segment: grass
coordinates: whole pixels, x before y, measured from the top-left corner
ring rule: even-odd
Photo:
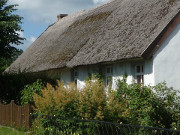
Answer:
[[[0,135],[26,135],[28,134],[22,131],[19,131],[13,128],[7,127],[1,127],[0,125]]]

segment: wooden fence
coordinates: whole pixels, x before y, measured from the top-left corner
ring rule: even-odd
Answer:
[[[31,108],[29,104],[24,106],[19,106],[14,103],[14,101],[11,101],[11,103],[7,105],[4,105],[0,103],[0,125],[9,126],[14,126],[19,128],[22,127],[28,129],[26,128],[30,128],[30,114],[32,110],[31,109]]]

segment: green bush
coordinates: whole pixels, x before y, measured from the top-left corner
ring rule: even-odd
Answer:
[[[58,85],[55,87],[47,83],[47,87],[42,90],[42,95],[36,94],[35,93],[34,98],[35,104],[37,108],[35,109],[36,111],[46,115],[54,115],[58,116],[71,117],[89,119],[103,120],[104,116],[105,109],[106,103],[106,98],[104,89],[103,84],[98,81],[100,80],[95,80],[91,81],[87,81],[85,86],[83,89],[79,90],[74,83],[69,84],[65,85],[65,84],[58,81]]]
[[[34,94],[35,93],[39,95],[43,94],[41,92],[41,91],[44,87],[45,86],[44,82],[40,79],[37,79],[37,81],[31,84],[25,85],[23,90],[21,92],[21,105],[24,105],[30,103],[30,104],[34,104],[33,96]]]
[[[177,95],[177,91],[172,88],[168,88],[165,83],[161,83],[155,86],[156,87],[147,86],[143,86],[140,84],[134,83],[129,85],[126,83],[126,79],[124,79],[118,81],[117,90],[114,94],[115,99],[116,103],[114,104],[119,104],[123,105],[123,107],[120,112],[121,112],[120,116],[124,122],[125,121],[128,124],[138,125],[145,126],[161,127],[166,128],[174,128],[172,127],[180,128],[179,125],[180,127],[179,114],[174,106],[177,106],[179,102],[179,98]],[[112,114],[113,116],[118,114],[114,113],[116,114]]]
[[[89,119],[98,120],[128,124],[144,126],[149,126],[165,128],[173,128],[180,129],[180,121],[179,111],[177,107],[179,102],[179,98],[176,91],[172,88],[168,88],[165,83],[158,84],[154,87],[148,86],[143,86],[140,84],[135,83],[128,85],[126,82],[126,77],[124,77],[123,80],[119,80],[117,84],[117,89],[114,91],[109,88],[105,92],[103,84],[99,79],[94,79],[86,81],[86,83],[83,89],[79,89],[73,84],[66,84],[58,82],[58,85],[55,87],[49,84],[42,91],[42,95],[35,94],[34,99],[36,106],[35,112],[38,116],[38,121],[34,122],[34,127],[38,127],[38,123],[42,123],[40,128],[46,130],[47,123],[53,127],[47,118],[41,117],[44,115],[57,116],[69,118]],[[68,121],[64,124],[63,121],[59,120],[59,125],[67,126],[69,128],[65,130],[68,132],[77,131],[76,127],[72,127],[67,125],[73,125],[74,124]],[[87,129],[87,131],[93,131],[93,130]]]
[[[106,97],[103,85],[99,80],[95,79],[93,81],[91,80],[87,81],[85,86],[82,90],[77,89],[76,85],[73,83],[66,85],[65,84],[58,81],[58,85],[55,87],[49,84],[42,90],[42,95],[35,94],[34,97],[35,105],[37,108],[35,109],[37,116],[38,114],[38,118],[40,117],[39,121],[35,121],[34,125],[38,125],[35,123],[41,123],[41,128],[45,130],[47,129],[46,126],[48,122],[49,124],[49,119],[47,119],[40,116],[44,115],[57,116],[69,118],[90,119],[100,120],[104,120],[104,115],[106,111],[105,109],[106,107]],[[67,127],[69,127],[68,125],[73,125],[73,123],[69,121],[66,121],[66,123],[62,123],[62,121],[58,119],[60,127],[67,125]],[[77,128],[78,127],[72,127],[63,130],[65,131],[62,132],[71,132]],[[36,126],[33,126],[33,130],[36,130]]]
[[[23,90],[25,85],[31,84],[37,80],[37,79],[41,79],[42,81],[47,83],[48,82],[54,83],[54,81],[50,79],[49,79],[45,76],[39,75],[35,75],[30,73],[28,74],[20,73],[22,74],[17,74],[13,73],[11,74],[3,73],[5,74],[0,74],[0,102],[4,104],[7,104],[11,102],[11,100],[14,100],[16,104],[20,105],[21,103],[21,91]]]

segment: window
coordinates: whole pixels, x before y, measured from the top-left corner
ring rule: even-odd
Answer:
[[[135,78],[137,82],[138,83],[142,83],[143,85],[144,81],[144,66],[142,65],[136,65],[135,68]]]
[[[106,86],[111,85],[112,85],[112,76],[107,76],[106,79]]]
[[[78,75],[78,70],[76,69],[74,69],[73,74],[73,80],[76,85],[77,85]]]
[[[106,76],[105,80],[106,84],[105,83],[106,86],[111,85],[112,85],[112,80],[113,70],[112,66],[107,66],[105,72],[106,70],[105,74],[106,72]]]
[[[108,66],[107,68],[106,66],[106,75],[111,75],[112,77],[113,71],[112,66]]]

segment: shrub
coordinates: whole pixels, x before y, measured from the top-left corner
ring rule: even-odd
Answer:
[[[70,83],[66,85],[58,81],[58,85],[55,87],[49,84],[42,90],[42,95],[34,94],[34,100],[37,108],[35,110],[38,116],[48,115],[53,116],[59,116],[69,118],[78,118],[108,121],[113,122],[117,122],[135,125],[148,126],[158,127],[165,128],[180,128],[179,110],[174,107],[178,105],[179,101],[179,97],[177,95],[177,91],[167,87],[165,83],[161,83],[154,87],[148,86],[143,86],[140,84],[134,83],[129,85],[126,83],[126,79],[124,76],[123,80],[119,80],[117,84],[117,89],[118,90],[114,91],[109,88],[106,92],[104,89],[103,83],[98,79],[94,79],[86,81],[85,87],[81,90],[77,88],[75,84]],[[46,128],[45,126],[50,121],[42,117],[39,117],[40,122],[42,127]],[[60,124],[67,124],[67,128],[70,125],[74,124],[68,121],[64,123],[60,120],[59,121]],[[67,131],[73,131],[77,127],[72,127]]]
[[[33,95],[35,93],[39,95],[43,94],[41,92],[41,91],[44,87],[45,86],[44,82],[40,79],[37,79],[37,81],[31,84],[25,85],[23,90],[21,92],[21,105],[24,105],[30,103],[30,104],[34,104]]]
[[[177,123],[173,125],[177,127],[178,127],[178,119],[173,118],[176,117],[174,113],[174,105],[178,104],[178,99],[177,92],[171,88],[167,88],[166,83],[163,83],[159,84],[154,87],[148,86],[143,86],[140,84],[134,83],[129,85],[126,83],[126,79],[122,79],[124,80],[119,80],[118,85],[117,91],[115,92],[114,96],[116,103],[114,104],[119,104],[123,105],[123,109],[120,109],[122,113],[121,117],[123,117],[123,120],[127,122],[129,124],[147,126],[162,127],[167,128],[171,128],[173,123]],[[116,113],[111,109],[109,110],[115,113],[111,115],[116,115]],[[116,108],[117,109],[120,107]]]
[[[123,99],[120,97],[115,96],[117,95],[117,92],[110,89],[108,91],[107,102],[106,100],[107,104],[107,107],[106,105],[107,111],[105,115],[105,120],[108,121],[117,123],[121,122],[123,123],[127,123],[127,122],[124,118],[123,113],[125,112],[125,108],[127,103],[127,101],[122,102],[121,100]]]
[[[11,100],[14,100],[16,104],[20,104],[21,90],[25,87],[23,86],[30,82],[32,77],[27,77],[23,74],[0,74],[0,102],[6,104],[10,103]]]
[[[103,120],[104,118],[104,113],[107,111],[105,110],[106,104],[106,92],[105,94],[103,83],[98,79],[92,78],[92,80],[86,81],[85,87],[80,91],[79,106],[78,112],[82,118],[88,119]]]
[[[30,74],[26,74],[22,73],[20,74],[10,73],[12,74],[2,73],[4,74],[0,74],[0,102],[4,104],[6,104],[10,103],[11,100],[14,100],[16,104],[20,105],[21,103],[21,92],[24,88],[25,85],[27,85],[31,84],[37,80],[37,79],[41,79],[42,81],[46,83],[49,82],[54,83],[54,81],[50,79],[49,79],[44,75],[37,75],[29,73]]]
[[[55,88],[51,85],[48,83],[46,87],[42,90],[42,96],[37,94],[34,95],[34,99],[36,107],[35,111],[40,113],[41,112],[45,115],[55,115],[67,117],[73,116],[77,116],[76,111],[79,100],[78,101],[79,93],[79,92],[75,85],[75,84],[70,83],[72,84],[65,85],[64,83],[60,83],[58,80],[57,84],[58,84]]]
[[[104,111],[106,104],[106,97],[104,89],[103,84],[98,81],[100,80],[95,80],[91,81],[87,81],[85,87],[81,90],[77,89],[76,85],[74,83],[70,83],[66,85],[64,83],[57,81],[58,85],[54,88],[53,86],[48,83],[46,87],[42,91],[42,95],[35,94],[34,97],[35,104],[37,108],[34,110],[37,112],[41,112],[46,115],[54,115],[67,117],[71,117],[91,119],[97,119],[102,120],[104,117]]]
[[[83,89],[79,90],[74,83],[70,83],[66,85],[63,83],[58,81],[58,85],[55,87],[49,84],[42,90],[42,95],[35,94],[34,97],[36,108],[35,110],[38,116],[46,115],[53,116],[58,116],[68,118],[92,119],[98,120],[102,120],[104,119],[104,115],[106,104],[106,96],[103,85],[99,80],[94,79],[93,81],[87,81],[85,86]],[[39,123],[43,123],[44,130],[46,130],[45,126],[50,124],[50,119],[48,119],[41,117]],[[73,125],[73,123],[69,121],[66,122],[66,123],[62,123],[62,121],[58,120],[59,127],[62,127],[62,125],[67,124],[67,128],[68,127],[70,127],[68,125]],[[65,132],[72,132],[75,127],[71,127],[67,129],[64,129]],[[37,129],[32,129],[35,130]]]

